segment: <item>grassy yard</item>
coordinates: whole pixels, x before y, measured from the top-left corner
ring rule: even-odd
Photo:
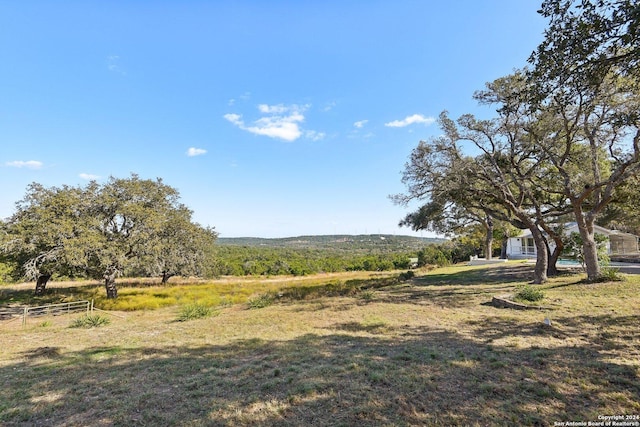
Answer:
[[[14,426],[139,425],[167,426],[248,425],[394,426],[401,425],[549,425],[570,421],[598,421],[598,416],[640,415],[640,276],[628,276],[626,281],[584,285],[581,275],[563,275],[540,287],[546,297],[537,303],[545,310],[497,309],[490,304],[492,296],[512,294],[529,279],[531,266],[517,263],[499,267],[450,267],[422,273],[406,283],[384,274],[351,273],[283,279],[231,279],[209,283],[158,286],[134,282],[120,289],[123,306],[107,306],[95,285],[59,287],[52,293],[60,299],[94,295],[97,307],[120,309],[107,325],[94,328],[69,328],[72,318],[65,316],[30,321],[24,329],[18,322],[0,323],[0,425]],[[182,304],[199,303],[215,308],[211,317],[177,322]],[[3,301],[22,301],[28,291],[3,287]],[[264,308],[250,310],[248,303],[258,296],[269,296]],[[144,300],[148,310],[132,310]],[[155,299],[171,303],[147,304]]]

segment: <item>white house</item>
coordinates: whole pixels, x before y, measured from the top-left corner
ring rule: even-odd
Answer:
[[[608,237],[607,248],[609,255],[633,254],[638,253],[638,236],[620,231],[607,229],[596,225],[594,227],[595,233],[604,235]],[[507,255],[509,259],[536,258],[536,247],[531,232],[527,229],[522,232],[519,236],[510,238],[507,243]],[[565,224],[565,234],[568,235],[579,230],[576,222]],[[549,239],[550,250],[553,250],[555,246],[553,240]]]

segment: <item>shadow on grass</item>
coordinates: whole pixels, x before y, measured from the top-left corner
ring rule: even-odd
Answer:
[[[271,293],[273,302],[284,303],[316,302],[322,298],[344,296],[361,297],[359,301],[354,301],[346,306],[366,304],[373,302],[425,304],[438,304],[449,307],[462,307],[481,296],[489,297],[493,295],[512,291],[514,284],[524,282],[532,266],[516,266],[510,265],[502,267],[489,267],[473,270],[466,270],[452,273],[430,274],[403,281],[398,276],[356,280],[349,280],[344,282],[285,288]],[[330,307],[321,303],[314,306],[301,306],[300,311],[325,309]],[[340,309],[344,309],[345,303],[340,303]],[[375,290],[384,291],[380,293],[372,294]]]
[[[465,269],[459,272],[438,274],[434,273],[418,277],[412,280],[418,286],[443,285],[451,284],[462,285],[491,284],[500,283],[505,284],[527,282],[532,278],[533,270],[533,266],[526,264],[519,265],[507,264],[508,265],[492,266],[470,270]]]
[[[79,286],[53,287],[47,288],[44,294],[40,296],[34,295],[34,288],[24,289],[0,289],[0,306],[17,305],[37,306],[91,298],[96,292],[97,288],[104,290],[103,286],[96,284],[90,285],[84,284]]]
[[[308,334],[289,341],[242,340],[229,345],[210,345],[194,348],[165,347],[134,349],[101,347],[72,352],[46,348],[33,350],[33,356],[0,367],[0,423],[11,426],[62,425],[327,425],[553,425],[555,421],[576,420],[596,420],[599,414],[637,414],[640,397],[640,380],[636,369],[608,361],[591,346],[548,349],[523,349],[487,345],[481,340],[471,340],[451,331],[436,331],[409,327],[394,331],[394,336],[361,337],[348,334],[362,326],[344,324],[326,331],[329,335]],[[494,325],[514,334],[522,332],[515,324]]]
[[[284,300],[298,301],[323,297],[346,296],[351,296],[356,295],[362,291],[378,289],[390,286],[397,285],[400,280],[396,277],[382,277],[384,278],[362,279],[354,279],[343,282],[323,284],[310,286],[297,286],[280,289],[279,296]]]

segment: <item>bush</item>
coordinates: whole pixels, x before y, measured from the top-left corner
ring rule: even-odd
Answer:
[[[427,265],[446,266],[451,264],[452,260],[452,255],[451,250],[447,249],[444,245],[428,245],[418,253],[418,266],[422,267]]]
[[[526,285],[517,290],[514,296],[516,300],[520,300],[534,302],[544,299],[544,295],[543,291],[537,288],[530,285]]]
[[[20,269],[16,263],[0,259],[0,284],[14,282],[20,277]]]
[[[601,281],[625,281],[625,277],[619,273],[619,269],[611,267],[602,267],[601,270]]]
[[[213,314],[211,308],[202,304],[195,304],[190,304],[183,307],[182,308],[178,317],[177,321],[186,321],[209,317]]]
[[[367,301],[372,300],[374,299],[375,293],[373,290],[363,290],[360,294],[360,298]]]
[[[110,319],[108,317],[97,314],[88,314],[81,317],[74,319],[69,327],[78,328],[89,328],[102,326],[106,325],[110,323]]]
[[[415,273],[413,271],[409,270],[405,272],[399,274],[399,280],[402,281],[407,281],[411,279],[415,276]]]
[[[248,302],[249,308],[254,309],[263,308],[272,305],[274,301],[274,295],[270,293],[266,293],[250,299]]]

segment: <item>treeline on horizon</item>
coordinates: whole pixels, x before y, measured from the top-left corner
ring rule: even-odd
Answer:
[[[259,246],[231,244],[227,243],[214,245],[208,255],[209,260],[206,264],[202,276],[206,279],[212,279],[223,276],[275,276],[286,275],[301,276],[313,274],[355,271],[373,271],[406,270],[417,267],[434,266],[443,266],[465,261],[475,252],[473,247],[458,242],[443,241],[439,243],[426,241],[420,250],[376,250],[362,246],[349,251],[343,248],[293,248],[263,245]],[[17,269],[10,268],[8,264],[0,263],[0,283],[10,283],[24,279],[18,273]],[[82,280],[88,277],[77,276],[73,277],[54,273],[53,280]],[[135,271],[125,272],[125,277],[136,277]]]
[[[278,238],[232,237],[218,237],[216,243],[220,245],[258,246],[275,247],[341,250],[352,252],[357,251],[395,251],[404,250],[409,251],[422,249],[426,244],[437,243],[445,243],[447,239],[428,237],[427,238],[402,235],[378,234],[350,235],[336,234],[338,235],[308,235],[292,237]]]
[[[298,276],[311,274],[353,271],[382,271],[408,269],[415,267],[423,267],[428,265],[441,266],[468,260],[474,252],[474,248],[450,242],[428,243],[421,249],[408,251],[379,251],[356,249],[349,251],[342,249],[322,249],[237,245],[229,244],[217,245],[213,264],[207,273],[209,277],[224,276],[238,276],[293,275]]]

